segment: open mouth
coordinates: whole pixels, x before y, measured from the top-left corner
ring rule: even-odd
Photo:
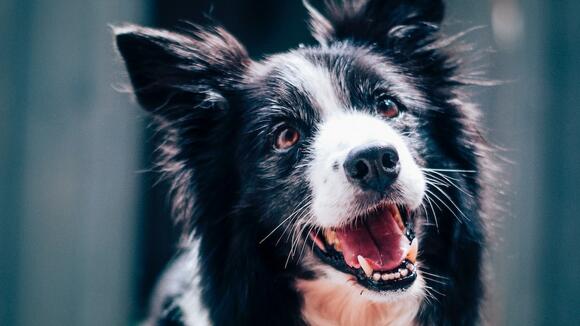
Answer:
[[[310,233],[309,238],[314,244],[314,252],[322,261],[340,271],[354,276],[359,284],[369,289],[381,292],[405,290],[411,286],[417,277],[416,268],[416,260],[418,248],[418,242],[413,233],[412,221],[409,217],[410,212],[405,207],[393,204],[383,204],[366,214],[355,219],[356,224],[339,228],[332,228]]]

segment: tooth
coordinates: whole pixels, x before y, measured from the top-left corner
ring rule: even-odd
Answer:
[[[334,244],[334,247],[336,251],[341,252],[343,251],[342,246],[340,242],[337,238]]]
[[[406,277],[407,276],[409,271],[406,269],[401,269],[399,272],[402,277]]]
[[[336,234],[336,232],[331,230],[326,230],[325,233],[325,237],[328,243],[332,245],[337,241]]]
[[[406,267],[410,272],[413,272],[415,268],[415,267],[412,263],[408,263],[407,262]]]
[[[381,279],[382,277],[382,280],[386,281],[390,279],[389,274],[385,273],[386,274],[382,274]]]
[[[373,270],[369,263],[368,262],[363,256],[359,255],[358,256],[357,258],[360,265],[367,277],[371,277]]]
[[[407,260],[414,264],[416,263],[417,254],[418,250],[418,241],[416,237],[412,242],[408,253],[406,257]]]
[[[397,272],[392,275],[394,275],[394,279],[397,279],[401,277],[399,276],[401,276],[399,272]]]
[[[375,281],[379,281],[381,278],[381,274],[377,273],[374,273],[373,276],[373,280]]]

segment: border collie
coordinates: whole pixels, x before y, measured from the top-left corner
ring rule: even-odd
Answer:
[[[438,31],[445,12],[442,0],[328,0],[320,11],[305,1],[316,46],[303,46],[259,60],[251,59],[242,45],[219,25],[194,26],[180,33],[129,25],[115,28],[117,47],[126,65],[137,101],[153,116],[165,138],[160,147],[159,168],[170,183],[174,218],[184,223],[188,243],[162,277],[146,325],[478,325],[484,293],[483,261],[486,247],[485,191],[488,150],[478,130],[478,112],[468,100],[466,87],[477,82],[460,70],[459,52],[453,49],[457,37],[445,37]]]

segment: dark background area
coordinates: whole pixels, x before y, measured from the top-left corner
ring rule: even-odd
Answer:
[[[128,22],[168,28],[179,26],[182,19],[201,23],[208,12],[242,41],[254,58],[312,41],[305,26],[306,13],[300,1],[234,0],[115,0],[99,1],[77,0],[0,0],[0,251],[0,325],[135,325],[146,309],[147,298],[158,274],[172,255],[178,232],[168,217],[166,189],[149,170],[156,143],[154,131],[146,128],[150,122],[126,93],[118,91],[126,80],[121,62],[114,50],[109,24]],[[486,310],[492,325],[580,325],[580,255],[578,251],[580,231],[580,64],[580,2],[572,0],[450,0],[445,32],[458,32],[474,26],[483,26],[465,38],[486,54],[480,63],[490,78],[508,81],[502,86],[472,90],[485,115],[485,129],[491,142],[504,148],[499,153],[506,161],[497,189],[503,209],[496,224],[491,259],[490,277],[493,291]]]

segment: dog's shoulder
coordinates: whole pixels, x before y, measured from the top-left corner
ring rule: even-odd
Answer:
[[[201,300],[201,290],[199,286],[199,247],[197,242],[194,242],[186,249],[178,255],[163,274],[155,290],[151,304],[148,320],[143,323],[143,326],[201,326],[212,325],[209,321],[207,310]]]

